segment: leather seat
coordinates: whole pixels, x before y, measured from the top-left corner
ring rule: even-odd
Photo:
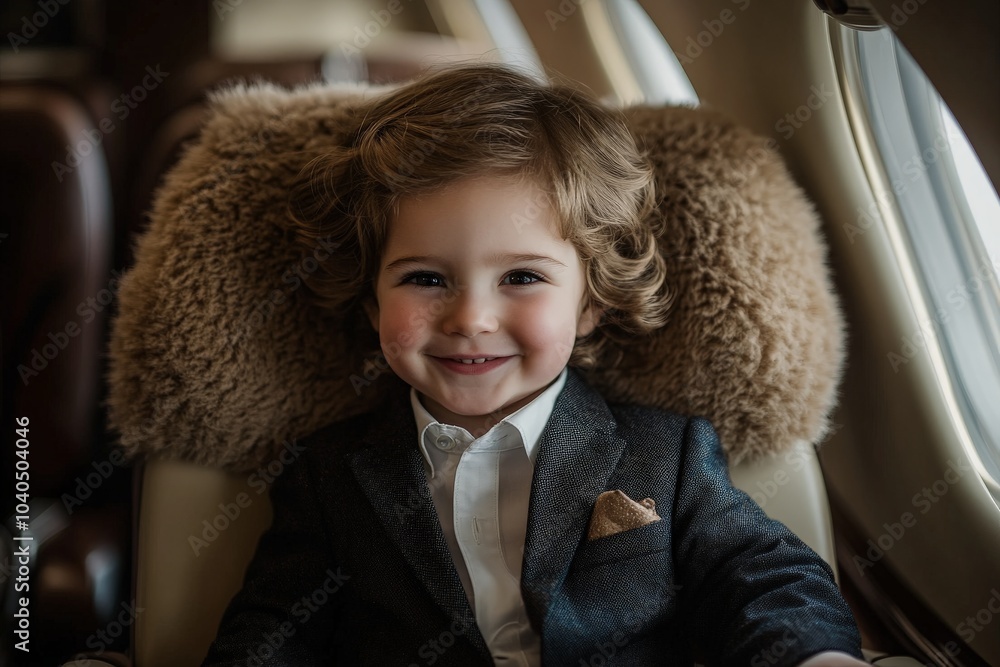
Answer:
[[[54,660],[75,649],[110,618],[128,556],[128,510],[88,502],[128,477],[126,471],[110,484],[105,474],[87,480],[93,465],[111,471],[99,407],[102,396],[105,327],[118,288],[111,264],[113,230],[109,174],[102,143],[103,135],[78,97],[57,84],[0,83],[0,160],[5,166],[1,194],[5,207],[3,236],[0,240],[2,279],[6,294],[3,322],[3,423],[13,425],[16,417],[28,417],[32,551],[32,628],[42,637],[61,638],[42,643],[34,654]],[[12,480],[17,449],[8,447],[3,457],[3,477]],[[4,495],[4,518],[13,514],[13,496]],[[13,579],[4,579],[5,597],[10,597]]]

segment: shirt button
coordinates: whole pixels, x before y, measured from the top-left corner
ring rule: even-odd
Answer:
[[[438,436],[435,442],[436,445],[439,449],[447,451],[452,449],[456,446],[453,438],[447,435],[441,434],[443,435]]]

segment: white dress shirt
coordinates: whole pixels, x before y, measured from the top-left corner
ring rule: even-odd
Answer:
[[[562,373],[536,398],[494,425],[477,440],[464,428],[439,422],[424,408],[415,389],[411,388],[410,396],[417,427],[419,446],[425,458],[428,483],[447,543],[482,634],[497,666],[538,667],[541,663],[539,638],[530,627],[520,589],[520,583],[531,483],[540,438],[568,374],[564,368]]]

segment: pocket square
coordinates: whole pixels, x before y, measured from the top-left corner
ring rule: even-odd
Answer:
[[[637,502],[633,500],[620,490],[612,490],[600,494],[595,502],[588,530],[587,540],[593,540],[640,527],[661,520],[655,509],[655,502],[650,497]]]

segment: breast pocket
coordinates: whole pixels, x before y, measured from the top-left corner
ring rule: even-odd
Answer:
[[[582,543],[578,549],[570,568],[570,573],[576,573],[603,565],[614,564],[626,565],[628,561],[664,551],[670,547],[670,538],[669,521],[661,520],[636,528]]]
[[[565,614],[581,627],[606,629],[621,632],[628,642],[652,632],[665,629],[677,614],[678,606],[672,559],[670,521],[662,520],[641,527],[583,543],[579,546],[563,584],[561,603],[573,612]]]

